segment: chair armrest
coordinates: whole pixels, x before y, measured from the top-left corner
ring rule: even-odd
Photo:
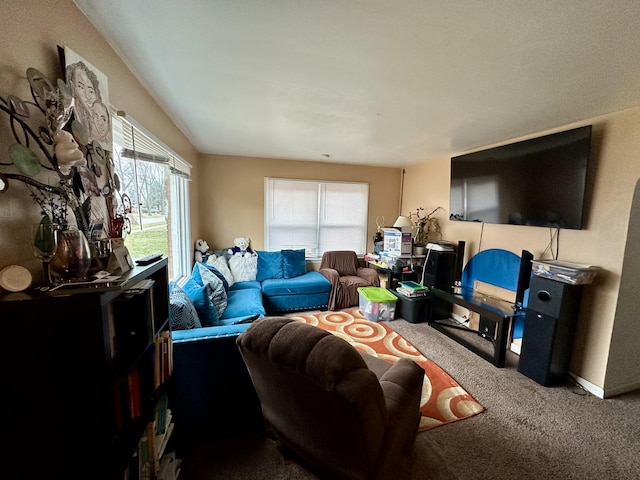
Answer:
[[[339,274],[336,269],[328,268],[324,268],[319,270],[319,272],[327,278],[332,284],[333,285],[338,283],[339,275]]]
[[[357,276],[358,276],[366,280],[373,286],[380,286],[380,281],[378,272],[374,269],[367,267],[359,267],[357,271]]]

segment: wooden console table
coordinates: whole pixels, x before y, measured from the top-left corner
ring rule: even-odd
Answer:
[[[459,305],[479,314],[483,320],[492,323],[495,327],[495,336],[489,339],[493,344],[493,354],[489,353],[460,335],[457,331],[475,332],[481,334],[461,324],[455,324],[451,319],[429,318],[431,326],[487,360],[497,367],[504,367],[511,323],[512,318],[516,315],[516,310],[512,303],[480,293],[472,289],[467,288],[447,289],[432,288],[431,293],[432,297],[451,304]]]

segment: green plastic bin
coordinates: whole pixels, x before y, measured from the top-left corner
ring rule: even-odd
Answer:
[[[395,310],[397,297],[387,289],[379,287],[358,287],[359,299],[359,307],[364,316],[369,320],[375,322],[393,320],[395,315]]]

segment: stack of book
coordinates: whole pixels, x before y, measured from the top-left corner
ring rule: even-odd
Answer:
[[[419,297],[426,296],[429,291],[428,287],[413,281],[406,282],[399,282],[399,285],[396,289],[397,292],[405,296],[410,297]]]

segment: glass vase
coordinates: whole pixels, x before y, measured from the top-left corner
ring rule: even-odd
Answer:
[[[85,280],[91,264],[91,255],[89,243],[83,232],[75,228],[70,228],[56,230],[56,251],[50,263],[51,274],[55,281],[72,281]]]

